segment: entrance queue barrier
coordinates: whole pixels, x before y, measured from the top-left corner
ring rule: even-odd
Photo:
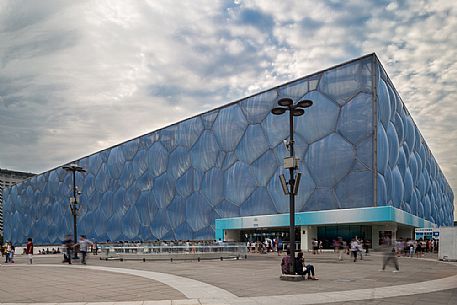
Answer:
[[[199,261],[203,259],[220,259],[220,260],[232,258],[238,259],[242,258],[247,259],[247,247],[245,243],[228,242],[205,245],[169,245],[165,244],[157,245],[150,243],[132,244],[134,243],[122,243],[104,244],[99,246],[101,255],[99,259],[106,260],[140,260],[144,261],[149,260],[195,260]]]

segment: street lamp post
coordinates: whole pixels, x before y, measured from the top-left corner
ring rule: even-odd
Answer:
[[[298,160],[294,155],[294,117],[304,115],[304,109],[312,106],[313,102],[310,100],[302,100],[295,104],[291,98],[281,98],[278,102],[279,107],[273,108],[271,112],[275,115],[281,115],[288,111],[289,113],[289,119],[290,139],[286,146],[290,153],[288,157],[284,158],[284,168],[288,168],[290,177],[288,182],[286,182],[284,175],[279,175],[284,193],[289,195],[290,213],[290,270],[292,274],[294,274],[295,248],[295,197],[297,194],[301,175],[299,172],[295,178],[295,170],[298,169]]]
[[[71,213],[73,216],[73,223],[74,241],[76,244],[77,240],[77,215],[79,210],[77,194],[76,179],[76,172],[87,172],[84,168],[80,166],[75,163],[71,163],[71,164],[63,166],[63,169],[67,171],[68,172],[72,172],[73,176],[73,197],[70,198],[70,207]],[[75,250],[74,258],[78,259],[77,254]]]

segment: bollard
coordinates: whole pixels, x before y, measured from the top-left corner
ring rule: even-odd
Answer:
[[[246,253],[244,258],[247,259],[247,255]]]
[[[143,258],[143,262],[147,261],[145,260],[147,259]]]
[[[173,262],[173,258],[170,258],[170,262]]]
[[[200,257],[198,257],[197,261],[200,262]]]
[[[220,260],[223,261],[223,257],[220,257]]]
[[[239,260],[240,256],[239,255],[235,258],[238,260]]]
[[[120,258],[120,261],[123,262],[125,260],[122,258]]]

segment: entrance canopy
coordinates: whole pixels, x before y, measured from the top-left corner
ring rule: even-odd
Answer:
[[[348,224],[377,223],[393,222],[411,227],[428,228],[437,227],[434,223],[391,206],[347,209],[341,209],[301,212],[295,214],[295,226]],[[283,227],[289,226],[289,213],[284,214],[263,215],[216,219],[216,240],[224,240],[224,230],[236,230],[254,228]]]

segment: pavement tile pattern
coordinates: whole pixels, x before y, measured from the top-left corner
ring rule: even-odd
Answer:
[[[27,304],[91,304],[95,305],[120,304],[256,304],[379,304],[457,304],[457,264],[440,263],[433,259],[400,259],[400,273],[393,273],[393,267],[387,268],[385,272],[379,272],[382,257],[378,254],[364,257],[363,261],[354,262],[346,256],[344,262],[338,262],[333,252],[318,255],[306,254],[306,261],[315,265],[320,281],[285,282],[279,280],[279,265],[281,257],[269,254],[263,255],[250,255],[247,260],[181,261],[168,262],[106,261],[91,257],[87,266],[75,264],[71,266],[60,264],[60,257],[52,256],[35,257],[33,266],[25,265],[25,258],[20,257],[16,259],[17,264],[4,265],[0,266],[0,274],[4,280],[0,286],[0,302]]]

